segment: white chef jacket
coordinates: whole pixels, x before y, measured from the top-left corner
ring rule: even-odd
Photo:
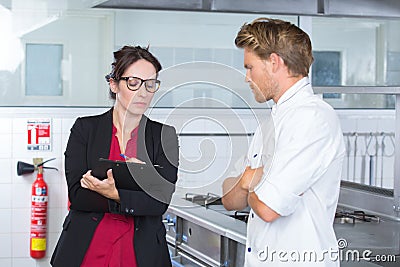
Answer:
[[[245,267],[266,266],[340,266],[338,246],[333,228],[334,216],[338,200],[342,166],[345,153],[344,141],[338,118],[334,110],[319,97],[314,95],[307,76],[299,81],[286,91],[272,109],[271,114],[274,126],[274,149],[271,166],[264,166],[264,176],[254,191],[260,200],[282,216],[270,223],[266,222],[260,218],[251,210],[247,227],[247,240],[245,256]],[[270,140],[259,138],[260,135],[255,135],[250,149],[256,149],[263,145]],[[258,151],[249,151],[250,156]],[[255,164],[251,167],[260,167]]]
[[[267,118],[269,119],[259,125],[255,132],[247,154],[247,166],[249,166],[253,169],[260,167],[264,165],[265,169],[268,169],[269,166],[271,166],[274,150],[274,134],[275,134],[273,122],[271,118]]]

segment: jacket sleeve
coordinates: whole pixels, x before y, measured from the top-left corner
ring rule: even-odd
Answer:
[[[113,212],[135,216],[153,216],[162,215],[167,209],[175,189],[175,184],[177,180],[177,175],[179,159],[179,151],[178,140],[175,129],[173,127],[164,125],[162,128],[159,140],[154,142],[159,145],[157,149],[158,152],[153,163],[162,166],[162,168],[154,168],[151,177],[139,177],[137,183],[142,187],[143,191],[118,190],[120,197],[120,203],[110,203],[110,208]]]
[[[88,127],[90,123],[85,123],[82,118],[78,118],[75,122],[71,130],[65,153],[65,172],[68,188],[68,196],[71,204],[70,208],[74,210],[98,212],[107,212],[109,209],[107,199],[96,192],[81,187],[80,182],[81,176],[89,170],[88,157],[88,145],[90,133],[90,129],[85,129],[85,126]]]

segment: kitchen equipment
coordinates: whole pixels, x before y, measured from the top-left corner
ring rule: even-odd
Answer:
[[[184,198],[187,200],[202,206],[207,207],[211,205],[222,205],[222,202],[221,197],[212,193],[208,193],[204,195],[202,194],[190,193],[186,193]]]
[[[365,223],[370,222],[379,223],[381,218],[377,216],[372,214],[368,214],[363,211],[359,211],[357,210],[353,211],[341,210],[337,210],[335,214],[335,218],[334,223],[338,223],[342,224],[347,223],[353,224],[360,223]]]
[[[244,263],[247,222],[249,210],[237,211],[228,211],[222,206],[221,197],[211,193],[203,194],[188,194],[174,198],[167,212],[164,216],[164,221],[167,232],[167,241],[170,248],[172,260],[177,263],[173,266],[189,266],[242,267]],[[345,239],[349,245],[346,249],[362,251],[370,250],[373,255],[399,255],[400,235],[398,231],[400,223],[391,219],[348,207],[339,206],[336,212],[333,226],[338,239]],[[347,262],[343,262],[343,266],[360,266]],[[353,262],[356,264],[361,262]]]
[[[164,222],[167,232],[167,241],[169,245],[173,266],[222,266],[226,267],[231,266],[244,266],[245,236],[241,237],[237,232],[245,232],[246,228],[245,222],[247,219],[248,211],[227,211],[222,204],[221,197],[212,193],[203,194],[187,193],[180,201],[181,208],[170,207],[164,216]],[[241,231],[229,230],[230,226]],[[199,216],[192,217],[192,213]],[[206,219],[210,215],[212,219]],[[221,225],[226,225],[226,227],[221,227]],[[228,235],[234,235],[233,238]]]

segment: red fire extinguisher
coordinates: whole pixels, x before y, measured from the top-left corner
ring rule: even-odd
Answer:
[[[47,185],[43,178],[43,169],[57,169],[53,167],[43,167],[44,163],[55,159],[51,159],[37,165],[33,165],[22,162],[18,162],[17,171],[19,175],[32,172],[37,169],[37,175],[36,179],[32,185],[31,200],[31,215],[30,238],[30,255],[32,258],[39,259],[45,257],[46,251],[47,217],[48,191]]]
[[[46,183],[43,179],[43,167],[39,166],[37,173],[37,177],[32,185],[31,204],[31,216],[30,239],[30,253],[31,257],[39,259],[44,257],[46,253],[46,244],[47,222],[47,215],[48,193],[48,188]]]

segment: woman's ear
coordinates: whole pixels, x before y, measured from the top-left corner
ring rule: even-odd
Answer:
[[[110,89],[113,93],[117,93],[119,89],[118,88],[118,81],[117,81],[112,78],[111,77],[109,83]]]

